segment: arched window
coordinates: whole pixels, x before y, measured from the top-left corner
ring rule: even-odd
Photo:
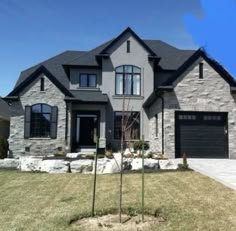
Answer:
[[[53,107],[49,105],[45,104],[36,104],[34,105],[25,107],[25,138],[56,138],[57,128],[57,107]]]
[[[120,66],[115,69],[116,72],[115,77],[115,94],[118,95],[132,95],[137,96],[141,94],[141,69],[138,67],[130,65],[122,65],[124,66]]]

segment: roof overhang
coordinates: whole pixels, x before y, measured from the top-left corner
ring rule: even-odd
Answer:
[[[151,94],[145,102],[144,101],[143,107],[146,108],[150,107],[155,101],[158,98],[166,92],[170,92],[173,91],[174,87],[171,85],[169,86],[160,86],[151,93]]]

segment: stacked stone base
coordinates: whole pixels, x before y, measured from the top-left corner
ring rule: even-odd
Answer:
[[[0,160],[0,168],[11,169],[17,169],[26,172],[36,172],[59,173],[65,173],[69,172],[74,173],[79,173],[90,174],[94,173],[95,166],[95,161],[89,159],[71,160],[71,161],[56,159],[45,160],[39,157],[22,157],[18,159],[8,159]],[[97,164],[97,174],[107,174],[116,173],[120,172],[120,159],[116,158],[111,159],[107,158],[101,158],[103,159],[98,159]],[[177,165],[174,161],[170,160],[160,160],[160,161],[152,159],[144,159],[144,168],[146,169],[155,170],[159,168],[162,169],[177,169]],[[142,169],[142,158],[124,158],[123,162],[124,164],[124,170],[137,171]]]

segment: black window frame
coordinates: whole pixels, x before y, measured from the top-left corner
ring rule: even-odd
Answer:
[[[127,40],[126,47],[126,52],[128,53],[132,52],[130,50],[130,43],[131,45],[130,40]]]
[[[121,96],[125,95],[126,96],[141,96],[141,68],[137,66],[131,65],[122,65],[115,68],[115,95]],[[124,94],[125,92],[125,76],[127,75],[131,75],[131,94]],[[134,77],[135,75],[139,75],[139,94],[134,94],[134,84],[133,86]],[[122,84],[123,86],[122,93],[120,94],[117,93],[117,77],[118,75],[122,75]],[[129,72],[131,73],[125,71],[126,67],[132,67],[132,72]],[[136,68],[140,70],[140,72],[134,72],[134,68]],[[123,71],[121,72],[116,70],[119,68],[121,68],[122,66]]]
[[[203,80],[204,79],[203,70],[204,63],[202,62],[200,62],[199,65],[199,80]]]
[[[52,108],[50,105],[42,103],[38,103],[40,104],[35,104],[31,106],[31,112],[30,131],[30,138],[51,138],[51,132],[52,114]],[[37,121],[36,114],[38,116],[40,115],[42,119],[44,115],[49,115],[49,122],[47,127],[45,127],[44,123],[45,122],[41,120]],[[33,107],[39,105],[40,105],[40,110],[39,112],[35,112],[33,111]],[[48,112],[43,110],[43,106],[46,106],[50,108],[50,111]],[[36,121],[34,121],[35,119]]]
[[[45,91],[45,80],[43,76],[40,80],[40,91]]]
[[[121,131],[122,120],[122,111],[115,111],[114,114],[114,129],[113,136],[115,140],[120,140],[121,138],[122,129]],[[137,127],[138,129],[138,133],[136,137],[131,137],[130,141],[131,140],[140,140],[141,132],[141,115],[140,111],[125,111],[124,114],[131,114],[131,117],[133,113],[133,119],[138,119],[139,126]],[[119,117],[119,119],[117,122],[117,117]],[[117,125],[117,124],[121,126],[119,128]],[[119,114],[119,115],[116,114],[120,113]],[[134,125],[133,123],[132,127]],[[130,124],[132,123],[131,121]],[[128,124],[127,126],[129,126]]]
[[[155,114],[155,137],[158,137],[158,114]]]
[[[82,88],[96,88],[97,86],[97,74],[93,73],[80,73],[79,76],[79,87]],[[81,77],[82,75],[86,75],[87,77],[87,82],[86,86],[81,86]],[[90,83],[89,78],[91,76],[95,76],[95,86],[89,86],[89,81]]]

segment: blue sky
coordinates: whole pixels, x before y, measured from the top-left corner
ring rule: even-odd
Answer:
[[[236,33],[234,32],[236,27],[236,0],[148,0],[144,1],[134,0],[121,0],[117,1],[105,0],[88,0],[84,1],[72,0],[60,0],[56,1],[46,0],[26,0],[22,1],[16,0],[0,0],[0,61],[1,65],[0,76],[0,95],[5,96],[11,91],[21,71],[31,66],[66,50],[89,50],[106,41],[116,36],[129,26],[143,39],[159,39],[183,49],[191,49],[201,47],[205,48],[209,56],[215,59],[223,65],[233,76],[236,76],[236,67],[233,56],[236,52]]]
[[[21,71],[39,62],[66,50],[88,50],[116,36],[129,25],[141,38],[148,39],[160,39],[182,48],[196,48],[197,44],[193,42],[190,33],[186,32],[183,22],[183,14],[190,13],[198,18],[202,18],[202,12],[199,0],[148,0],[144,1],[130,0],[121,0],[117,1],[105,0],[88,0],[84,1],[72,0],[59,0],[55,1],[47,0],[26,0],[22,1],[16,0],[0,0],[0,29],[1,33],[0,58],[1,67],[0,74],[0,95],[4,96],[11,91]]]

